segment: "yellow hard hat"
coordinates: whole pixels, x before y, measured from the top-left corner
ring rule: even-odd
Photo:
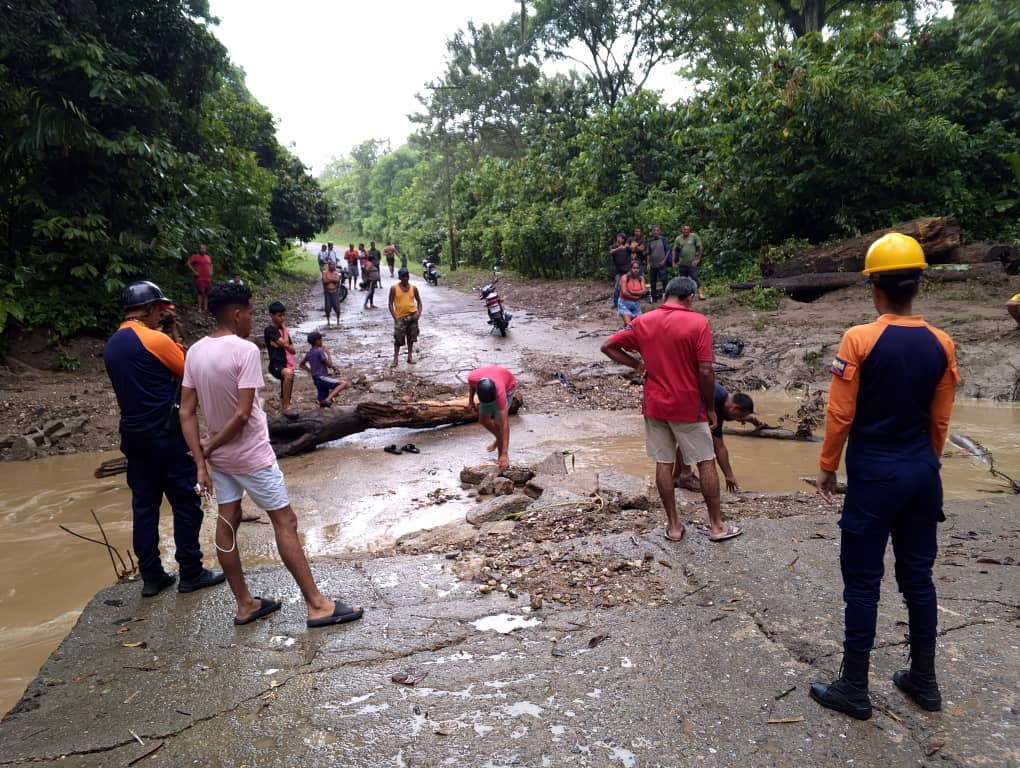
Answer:
[[[921,270],[926,269],[927,265],[924,252],[917,240],[912,237],[897,232],[893,232],[882,236],[873,243],[867,251],[863,273],[867,275],[878,273],[896,271]]]

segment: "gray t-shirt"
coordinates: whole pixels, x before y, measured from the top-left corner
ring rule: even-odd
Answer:
[[[646,243],[646,253],[648,254],[649,266],[653,268],[663,267],[666,262],[666,251],[665,240],[661,237],[649,239]]]

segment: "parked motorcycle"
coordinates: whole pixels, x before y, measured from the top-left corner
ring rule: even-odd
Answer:
[[[423,275],[427,283],[437,287],[438,284],[439,274],[434,263],[427,260],[422,260],[423,271]]]
[[[496,286],[499,281],[499,270],[494,266],[493,271],[493,280],[488,284],[480,288],[481,299],[484,303],[488,316],[488,322],[492,327],[492,331],[499,330],[501,336],[506,336],[512,316],[505,308],[500,297]]]

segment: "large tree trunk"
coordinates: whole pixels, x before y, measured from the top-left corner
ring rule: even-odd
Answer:
[[[277,457],[292,456],[311,451],[318,445],[369,429],[381,429],[398,427],[423,428],[477,422],[477,410],[468,410],[466,397],[455,400],[392,404],[369,402],[312,411],[294,412],[280,417],[269,423],[270,440]],[[95,471],[96,478],[108,477],[126,471],[127,458],[120,457],[103,462]],[[515,396],[509,408],[509,414],[516,414],[522,403],[521,397]]]
[[[1010,274],[1015,274],[1020,266],[1020,254],[1014,246],[1006,243],[976,242],[956,248],[941,257],[940,262],[950,264],[973,264],[999,262],[1005,267]]]
[[[730,284],[732,290],[747,290],[756,287],[763,287],[781,290],[794,299],[800,301],[811,301],[826,292],[863,284],[864,278],[860,273],[828,272],[817,274],[811,273],[779,278],[773,278]],[[962,264],[943,269],[929,269],[923,274],[926,281],[945,283],[999,276],[1004,276],[1005,272],[1002,265],[997,263]]]
[[[281,416],[269,423],[270,438],[277,457],[292,456],[312,450],[318,445],[369,429],[381,429],[398,427],[424,428],[473,422],[477,420],[477,411],[467,409],[467,397],[456,400],[393,404],[365,402],[352,406],[342,406]],[[515,397],[509,408],[511,414],[517,413],[522,399]]]
[[[827,245],[814,246],[795,253],[783,262],[773,263],[763,258],[760,267],[762,276],[780,278],[809,273],[849,273],[860,272],[863,268],[865,255],[872,242],[881,236],[890,232],[898,232],[909,235],[920,242],[930,263],[940,263],[942,257],[960,246],[960,226],[950,217],[932,217],[916,219],[887,229],[874,231],[858,237]]]

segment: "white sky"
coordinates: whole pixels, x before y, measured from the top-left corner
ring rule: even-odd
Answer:
[[[414,94],[424,92],[425,82],[439,78],[445,70],[446,41],[471,19],[477,25],[505,20],[521,7],[519,0],[290,0],[284,3],[271,0],[210,0],[211,13],[221,19],[213,33],[224,43],[233,62],[244,69],[249,90],[278,120],[278,138],[318,174],[331,158],[345,156],[353,146],[369,138],[389,139],[393,148],[403,144],[413,128],[406,115],[421,110]],[[683,86],[670,65],[655,70],[645,87],[662,89],[668,98],[677,99]]]

